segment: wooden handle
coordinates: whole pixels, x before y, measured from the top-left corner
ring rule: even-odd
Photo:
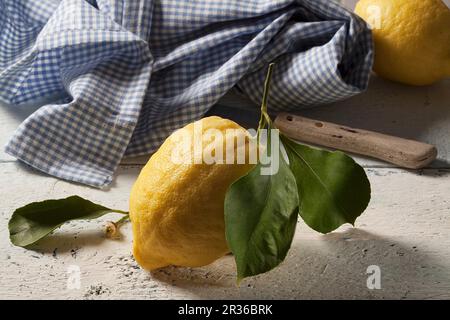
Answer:
[[[420,142],[370,131],[360,129],[356,129],[336,124],[310,119],[295,115],[283,113],[278,115],[274,123],[280,131],[289,137],[301,141],[367,156],[383,160],[405,168],[416,169],[423,168],[437,158],[437,149],[432,145]]]

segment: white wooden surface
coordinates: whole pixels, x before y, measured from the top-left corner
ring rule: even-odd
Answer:
[[[303,112],[303,115],[422,140],[437,144],[440,153],[439,159],[432,167],[421,171],[406,171],[372,160],[358,159],[365,167],[372,185],[372,200],[368,209],[357,221],[355,229],[345,225],[332,234],[322,235],[310,230],[300,220],[291,251],[285,262],[272,272],[244,281],[239,288],[235,284],[235,269],[232,257],[227,256],[209,266],[195,269],[170,267],[151,273],[140,269],[131,255],[131,232],[129,224],[122,229],[124,237],[115,241],[104,238],[102,219],[98,221],[70,223],[31,250],[11,246],[8,238],[7,223],[14,209],[28,202],[77,194],[111,207],[126,209],[130,188],[146,157],[124,161],[111,188],[102,191],[58,180],[34,171],[0,152],[0,299],[15,298],[60,299],[101,299],[122,298],[137,299],[210,298],[217,299],[238,298],[337,299],[341,298],[418,299],[450,299],[450,79],[430,87],[416,88],[395,84],[373,77],[368,92],[344,102]],[[4,144],[18,124],[29,114],[31,108],[7,108],[0,105],[0,144]],[[372,264],[381,268],[381,290],[368,290],[366,270]],[[74,266],[79,267],[81,274],[80,289],[67,288],[68,272]]]

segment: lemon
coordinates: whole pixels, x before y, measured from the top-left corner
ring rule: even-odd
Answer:
[[[380,76],[395,81],[412,85],[428,85],[450,75],[450,9],[440,0],[361,0],[356,5],[355,12],[371,25],[375,44],[375,54],[374,71]]]
[[[173,133],[150,159],[139,175],[132,189],[130,199],[130,216],[133,232],[133,253],[136,260],[144,269],[151,270],[169,265],[197,267],[209,264],[229,252],[225,237],[224,210],[224,201],[226,192],[231,183],[247,173],[253,166],[246,157],[244,164],[238,164],[236,155],[231,162],[225,159],[225,151],[246,149],[248,157],[248,132],[233,121],[214,116],[205,118],[189,125]],[[210,154],[224,159],[222,164],[218,161],[209,164],[196,156]],[[225,136],[229,129],[238,131],[230,148],[229,140],[217,138],[221,135]],[[223,150],[223,157],[219,157],[220,150]],[[211,131],[217,135],[207,134]]]

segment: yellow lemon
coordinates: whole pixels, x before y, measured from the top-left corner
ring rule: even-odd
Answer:
[[[130,216],[133,232],[133,253],[137,262],[144,268],[150,270],[170,265],[196,267],[209,264],[229,252],[225,237],[224,210],[224,201],[226,192],[231,183],[247,173],[254,165],[248,163],[248,158],[239,164],[237,153],[245,149],[247,158],[249,147],[249,133],[233,121],[217,117],[207,117],[174,132],[151,158],[142,170],[132,189],[130,199]],[[230,151],[236,154],[227,161]],[[213,164],[209,158],[215,157]]]
[[[440,0],[361,0],[356,4],[355,12],[371,25],[375,44],[375,56],[374,71],[381,77],[411,85],[428,85],[450,75],[450,9]]]

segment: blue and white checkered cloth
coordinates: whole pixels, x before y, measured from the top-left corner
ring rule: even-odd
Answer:
[[[97,187],[108,186],[122,157],[152,153],[173,130],[203,116],[230,88],[236,87],[259,105],[267,65],[273,61],[277,62],[270,99],[272,111],[293,110],[308,106],[328,103],[349,97],[366,89],[373,59],[371,33],[363,21],[330,0],[66,0],[0,0],[0,100],[13,106],[44,99],[52,102],[41,107],[22,123],[6,146],[6,152],[35,168],[57,177]]]

